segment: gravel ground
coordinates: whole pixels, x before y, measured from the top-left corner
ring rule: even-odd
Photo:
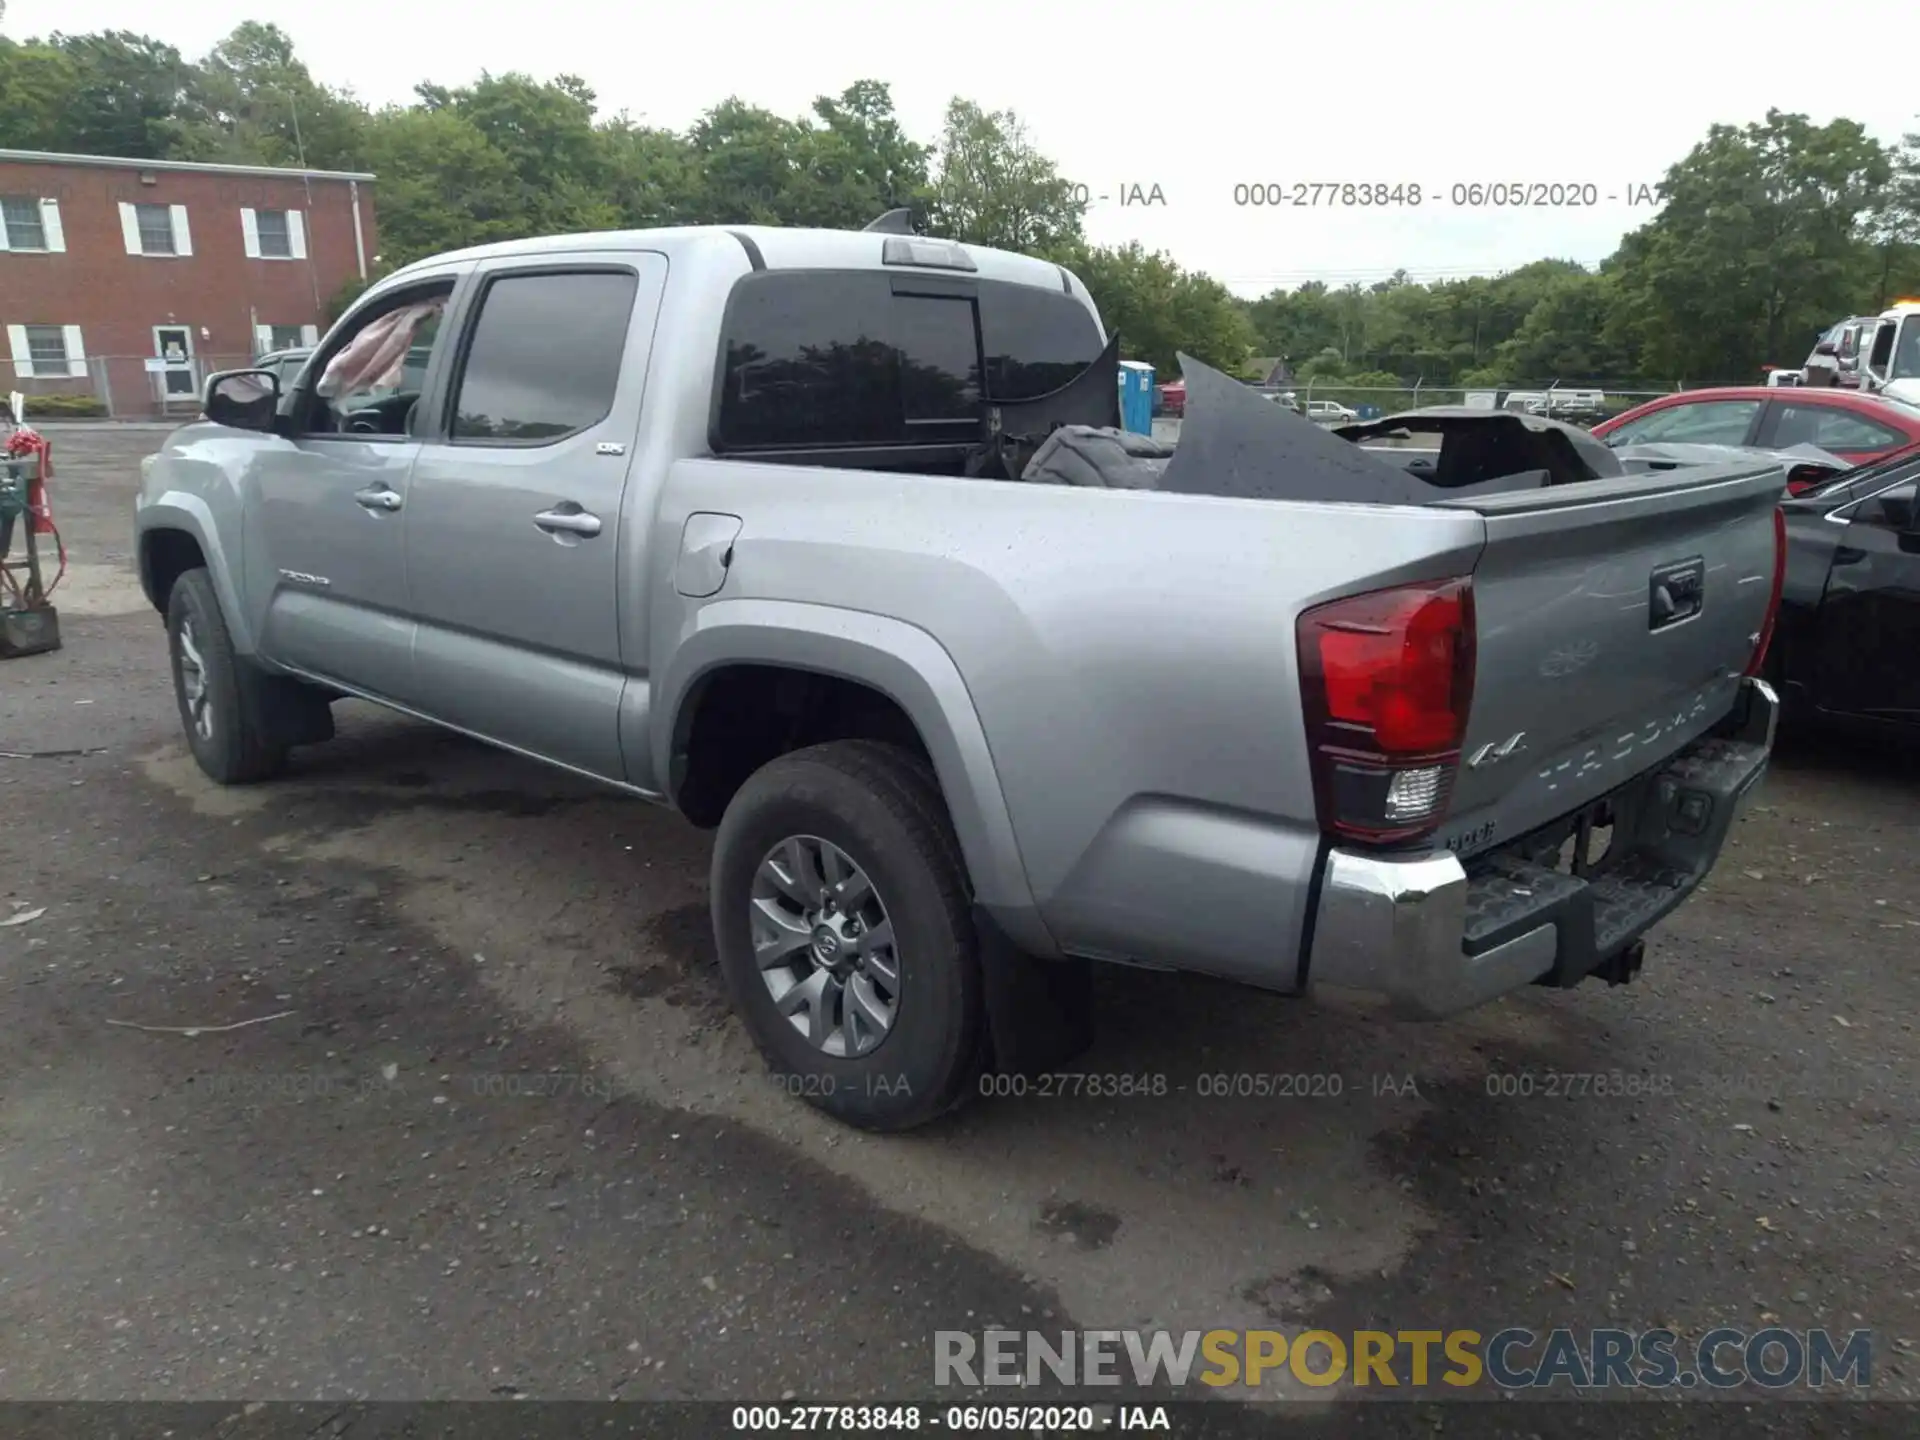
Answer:
[[[653,1398],[930,1398],[933,1330],[1019,1327],[1632,1328],[1872,1328],[1876,1399],[1915,1399],[1920,1318],[1915,1221],[1920,769],[1907,754],[1826,742],[1787,746],[1710,885],[1657,932],[1637,984],[1522,994],[1441,1027],[1393,1022],[1360,1001],[1293,1002],[1211,983],[1128,972],[1101,977],[1101,1040],[1076,1070],[1167,1078],[1163,1097],[988,1099],[916,1136],[881,1140],[836,1128],[769,1083],[722,1001],[704,920],[707,838],[670,815],[360,705],[341,705],[342,735],[270,786],[224,792],[203,780],[179,743],[159,626],[131,582],[129,494],[150,431],[57,430],[55,506],[72,551],[60,653],[0,664],[0,920],[43,910],[0,937],[0,1399]],[[1659,1405],[1663,1433],[1866,1433],[1863,1408],[1834,1431],[1835,1406],[1762,1401]],[[1205,1076],[1317,1075],[1318,1098],[1217,1098]],[[1351,1434],[1354,1416],[1295,1386],[1300,1427]],[[1430,1405],[1392,1405],[1367,1425],[1431,1435]],[[1621,1404],[1578,1406],[1581,1433],[1614,1433]]]

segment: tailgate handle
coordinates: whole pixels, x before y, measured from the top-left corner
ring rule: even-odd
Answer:
[[[1678,624],[1700,613],[1704,597],[1705,565],[1702,556],[1662,566],[1652,572],[1649,582],[1649,631],[1657,631]]]

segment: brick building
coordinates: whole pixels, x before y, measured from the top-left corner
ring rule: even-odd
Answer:
[[[311,342],[324,324],[324,306],[347,282],[366,277],[377,250],[370,175],[0,150],[0,400],[6,393],[92,395],[117,416],[151,415],[194,406],[205,374],[249,363],[259,353]]]

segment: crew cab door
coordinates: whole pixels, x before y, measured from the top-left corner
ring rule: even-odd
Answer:
[[[1888,486],[1825,517],[1844,528],[1835,549],[1819,613],[1814,650],[1817,668],[1816,703],[1823,709],[1843,714],[1920,723],[1920,599],[1920,517],[1916,505],[1916,482],[1920,480],[1919,462]]]
[[[624,678],[620,649],[622,507],[667,263],[658,252],[581,252],[540,258],[507,257],[478,267],[457,320],[458,346],[447,398],[415,463],[404,538],[411,599],[418,625],[413,667],[422,709],[435,718],[504,745],[601,777],[625,778],[617,728]]]
[[[365,351],[373,323],[416,307],[451,304],[458,275],[446,272],[371,300],[329,336],[283,401],[279,437],[263,438],[244,479],[242,556],[248,609],[263,653],[271,660],[350,689],[405,704],[412,700],[412,623],[402,538],[413,466],[421,447],[411,427],[417,404],[445,369],[446,333],[432,312],[395,346],[411,343],[412,361]],[[362,381],[329,398],[315,388],[331,368],[337,378],[354,371]]]

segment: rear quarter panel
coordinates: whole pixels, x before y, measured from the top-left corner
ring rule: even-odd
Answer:
[[[1294,622],[1301,608],[1355,589],[1466,572],[1485,528],[1473,514],[1376,507],[1288,504],[700,460],[676,463],[663,487],[656,530],[668,550],[654,555],[652,654],[666,658],[699,629],[702,605],[729,600],[789,601],[896,620],[930,637],[953,660],[981,724],[1035,903],[1063,948],[1121,959],[1180,965],[1290,986],[1319,841],[1299,697]],[[743,517],[728,581],[711,601],[687,601],[671,591],[672,546],[696,509]]]

